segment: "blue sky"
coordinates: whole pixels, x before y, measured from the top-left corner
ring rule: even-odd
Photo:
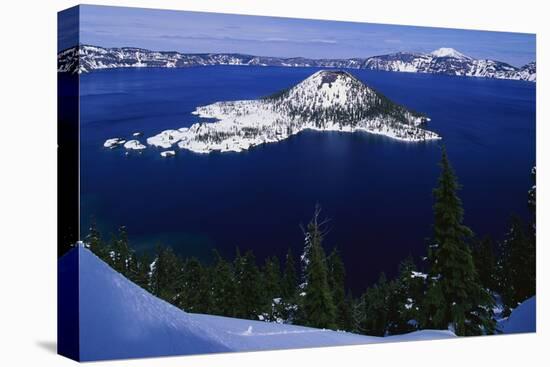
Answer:
[[[210,13],[187,12],[133,8],[93,6],[81,6],[80,19],[80,42],[106,47],[136,46],[154,50],[169,50],[192,53],[207,52],[231,52],[267,56],[325,58],[365,57],[399,51],[429,52],[441,47],[451,47],[473,57],[495,59],[519,66],[535,60],[535,35],[514,33],[478,31],[376,24],[246,16]]]

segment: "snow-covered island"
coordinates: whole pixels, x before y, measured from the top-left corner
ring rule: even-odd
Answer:
[[[166,151],[162,151],[160,154],[161,156],[166,158],[167,157],[171,157],[175,156],[176,152],[173,150],[170,150]]]
[[[126,143],[126,140],[125,140],[121,138],[110,138],[105,141],[103,145],[106,148],[112,149],[117,147]]]
[[[440,139],[439,135],[421,127],[430,119],[420,114],[409,110],[391,101],[380,93],[369,87],[346,71],[323,70],[317,72],[293,87],[262,99],[220,102],[198,107],[193,113],[203,118],[215,119],[217,121],[196,123],[189,127],[164,131],[147,139],[147,144],[164,149],[169,149],[176,145],[180,148],[199,153],[209,153],[214,151],[229,152],[239,152],[261,144],[280,141],[307,129],[326,131],[354,132],[360,131],[387,136],[394,139],[410,142],[418,142]]]
[[[131,150],[141,150],[146,149],[146,146],[137,140],[130,140],[125,143],[124,144],[124,148]]]

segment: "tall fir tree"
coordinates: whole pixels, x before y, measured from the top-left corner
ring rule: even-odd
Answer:
[[[148,291],[150,290],[150,277],[151,273],[150,268],[150,264],[151,262],[147,254],[139,255],[133,252],[128,261],[128,278],[136,284],[144,289]]]
[[[265,294],[262,289],[262,277],[254,256],[252,251],[248,250],[243,257],[238,252],[234,262],[236,291],[237,296],[235,300],[235,304],[237,317],[252,319],[257,319],[265,308],[266,299]]]
[[[497,289],[497,261],[495,253],[495,247],[491,238],[487,236],[482,239],[475,241],[473,246],[472,253],[476,270],[478,274],[481,285],[485,288],[494,291]]]
[[[449,162],[445,148],[443,148],[441,163],[441,174],[438,182],[438,186],[434,191],[435,202],[434,207],[434,234],[433,241],[428,250],[428,257],[430,264],[426,295],[423,306],[424,316],[422,320],[422,328],[451,329],[458,335],[475,335],[490,334],[494,332],[495,326],[492,310],[494,302],[489,292],[482,287],[478,278],[469,246],[466,241],[472,236],[472,231],[463,224],[463,210],[461,201],[457,194],[459,187],[456,177]]]
[[[281,290],[281,279],[280,264],[277,257],[273,256],[266,259],[263,271],[263,286],[265,301],[265,317],[271,321],[276,321],[283,318],[284,303],[282,303]]]
[[[285,267],[281,282],[281,293],[282,299],[281,318],[286,322],[292,323],[296,319],[297,315],[298,289],[298,277],[296,269],[294,257],[290,248],[285,257]]]
[[[151,292],[158,297],[163,299],[168,302],[177,305],[179,301],[178,298],[179,292],[178,292],[181,286],[182,268],[181,260],[175,254],[171,248],[160,245],[157,245],[155,259],[152,265],[151,278]]]
[[[209,290],[200,288],[203,283],[202,279],[204,275],[203,265],[194,256],[185,260],[183,264],[180,291],[180,295],[178,298],[177,306],[186,311],[198,313],[203,311],[202,300],[204,296],[202,293]]]
[[[125,227],[121,226],[118,231],[117,235],[113,236],[111,248],[111,252],[110,257],[113,268],[120,273],[128,277],[128,268],[130,256],[133,254],[130,248],[129,243],[127,232]]]
[[[343,317],[340,321],[341,323],[340,328],[345,331],[351,332],[355,332],[358,330],[357,328],[356,307],[356,303],[353,297],[351,290],[348,290],[344,301],[343,310],[341,314]]]
[[[303,261],[305,270],[303,288],[304,295],[302,301],[301,322],[307,326],[332,329],[336,328],[336,310],[333,302],[332,295],[328,282],[328,272],[325,253],[322,244],[324,235],[322,227],[323,221],[320,220],[321,209],[317,205],[312,219],[307,227],[304,254],[307,254],[307,258]]]
[[[379,278],[378,282],[374,285],[368,288],[361,298],[360,302],[361,312],[359,324],[359,328],[362,333],[375,336],[385,336],[389,331],[391,323],[391,317],[390,312],[394,311],[394,306],[392,296],[394,292],[394,283],[388,281],[384,273],[382,273]]]
[[[196,291],[196,303],[193,311],[199,313],[213,313],[213,299],[212,278],[213,280],[212,272],[212,268],[208,266],[204,265],[201,270],[201,275],[199,281]]]
[[[507,312],[516,307],[518,303],[522,302],[536,293],[536,270],[535,243],[526,231],[523,223],[519,217],[515,216],[511,219],[510,229],[506,235],[501,245],[501,258],[499,263],[500,277],[500,288],[504,303],[507,308]]]
[[[90,226],[89,231],[84,241],[87,247],[97,256],[105,262],[109,262],[109,250],[107,246],[104,242],[100,232],[97,228],[95,221],[92,221]]]
[[[264,287],[266,295],[269,299],[272,299],[281,297],[281,280],[280,263],[277,257],[273,256],[266,259],[263,272],[264,274]]]
[[[281,294],[284,300],[287,301],[294,302],[297,292],[298,280],[294,257],[291,249],[289,249],[285,257],[285,268],[282,280],[281,290]]]
[[[220,254],[216,251],[215,254],[216,258],[216,262],[211,272],[212,304],[211,310],[213,314],[231,317],[235,317],[237,309],[237,285],[235,281],[234,271],[232,264],[222,258]]]
[[[531,232],[530,230],[534,242],[536,235],[536,167],[533,167],[531,171],[531,176],[533,185],[528,191],[528,207],[531,213]]]
[[[328,276],[329,286],[331,290],[333,300],[336,310],[336,318],[335,322],[338,329],[345,330],[349,330],[351,327],[351,310],[346,302],[345,281],[345,267],[338,250],[335,247],[327,258],[328,268]]]
[[[421,310],[421,304],[423,297],[426,275],[418,271],[412,256],[409,256],[400,263],[398,276],[395,283],[395,307],[388,332],[391,334],[400,334],[413,331],[418,328],[418,321]]]

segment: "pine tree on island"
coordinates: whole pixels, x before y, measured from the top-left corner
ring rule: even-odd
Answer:
[[[444,147],[440,164],[441,172],[438,182],[438,186],[434,191],[434,233],[433,240],[428,249],[428,258],[430,265],[430,270],[427,281],[427,290],[423,306],[424,316],[422,324],[422,328],[448,329],[452,330],[458,335],[474,335],[493,334],[495,327],[492,310],[493,300],[488,291],[481,286],[475,268],[470,248],[467,241],[473,234],[471,230],[463,224],[463,210],[461,200],[456,194],[460,188]]]

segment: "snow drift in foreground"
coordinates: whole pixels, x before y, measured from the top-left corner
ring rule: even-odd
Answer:
[[[59,260],[59,269],[70,269],[75,261],[79,261],[79,274],[72,275],[79,278],[80,360],[84,361],[209,353],[247,351],[330,346],[452,338],[454,334],[448,331],[436,331],[426,330],[403,335],[381,338],[327,330],[207,315],[187,313],[150,294],[112,269],[87,249],[78,247],[70,251],[78,254],[68,253]]]
[[[499,322],[499,328],[504,334],[523,333],[536,332],[536,296],[533,296],[520,304],[517,308],[513,310],[510,316],[506,319]]]

